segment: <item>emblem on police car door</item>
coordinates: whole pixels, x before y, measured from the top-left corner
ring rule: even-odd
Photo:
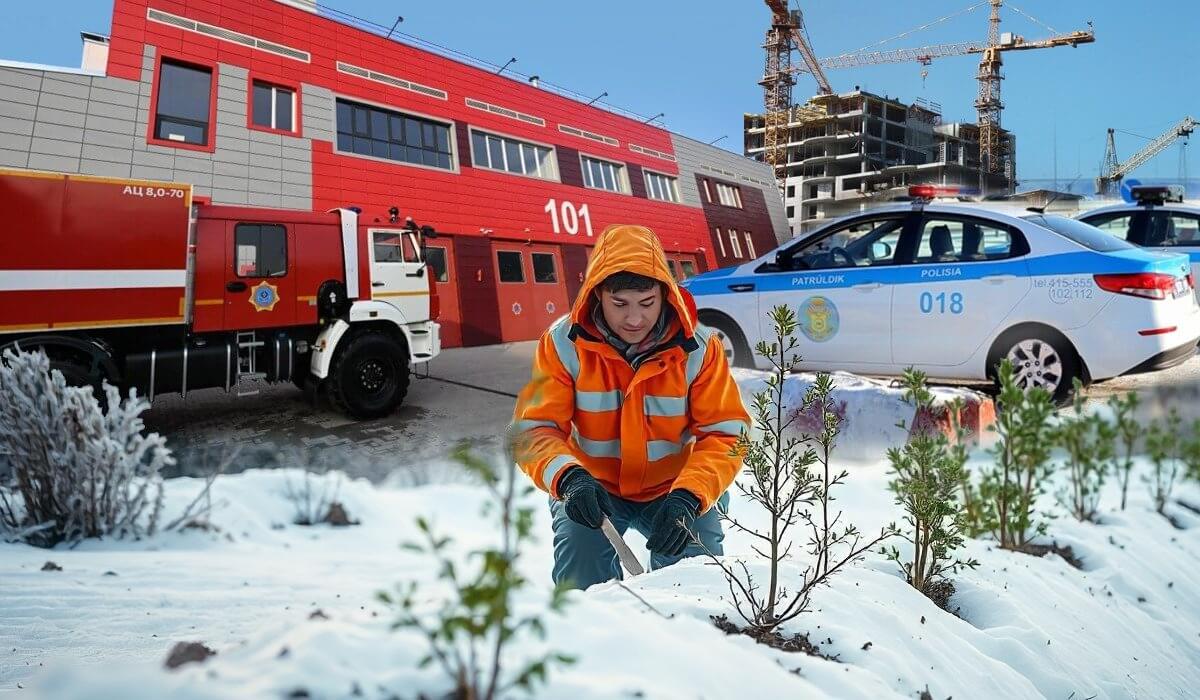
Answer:
[[[250,303],[255,307],[256,311],[272,311],[274,307],[279,301],[278,290],[276,286],[264,281],[259,284],[251,288]]]
[[[799,306],[799,325],[802,332],[806,337],[815,342],[824,342],[835,336],[839,327],[839,315],[835,304],[827,298],[820,296],[815,296],[805,299]]]

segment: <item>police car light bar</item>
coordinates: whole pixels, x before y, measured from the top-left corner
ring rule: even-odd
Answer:
[[[1184,190],[1182,186],[1176,185],[1169,186],[1135,186],[1130,188],[1131,198],[1140,204],[1161,204],[1167,202],[1182,202],[1184,197]]]
[[[937,197],[951,197],[974,196],[979,194],[979,190],[974,188],[968,188],[957,186],[950,186],[925,184],[923,185],[912,185],[908,187],[908,196],[917,199],[931,200]]]

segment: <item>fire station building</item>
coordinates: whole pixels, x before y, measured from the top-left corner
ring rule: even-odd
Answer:
[[[318,12],[310,0],[115,0],[110,37],[84,33],[84,63],[79,70],[0,61],[0,167],[191,183],[198,202],[324,211],[336,207],[359,207],[366,222],[411,218],[440,232],[428,251],[442,303],[443,343],[449,347],[533,339],[567,310],[581,283],[591,246],[602,231],[614,222],[646,225],[658,234],[678,277],[755,258],[789,236],[779,191],[767,166],[528,81],[378,34]]]

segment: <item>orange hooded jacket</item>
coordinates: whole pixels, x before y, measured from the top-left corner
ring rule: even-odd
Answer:
[[[531,380],[520,393],[509,430],[516,460],[537,486],[558,498],[558,480],[571,465],[581,465],[612,494],[634,501],[648,502],[674,489],[686,489],[700,500],[702,513],[729,487],[741,466],[741,457],[731,454],[741,431],[749,429],[749,418],[718,339],[697,324],[695,312],[669,272],[660,242],[648,228],[621,224],[606,229],[597,241],[587,274],[570,314],[558,320],[541,338],[535,356]],[[622,270],[654,278],[666,286],[666,299],[677,315],[679,332],[635,370],[597,331],[591,319],[594,292],[607,277]]]

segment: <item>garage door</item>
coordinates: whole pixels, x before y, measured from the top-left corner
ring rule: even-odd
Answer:
[[[558,318],[569,311],[568,299],[561,253],[558,246],[494,242],[493,251],[502,340],[506,342],[536,339]]]

